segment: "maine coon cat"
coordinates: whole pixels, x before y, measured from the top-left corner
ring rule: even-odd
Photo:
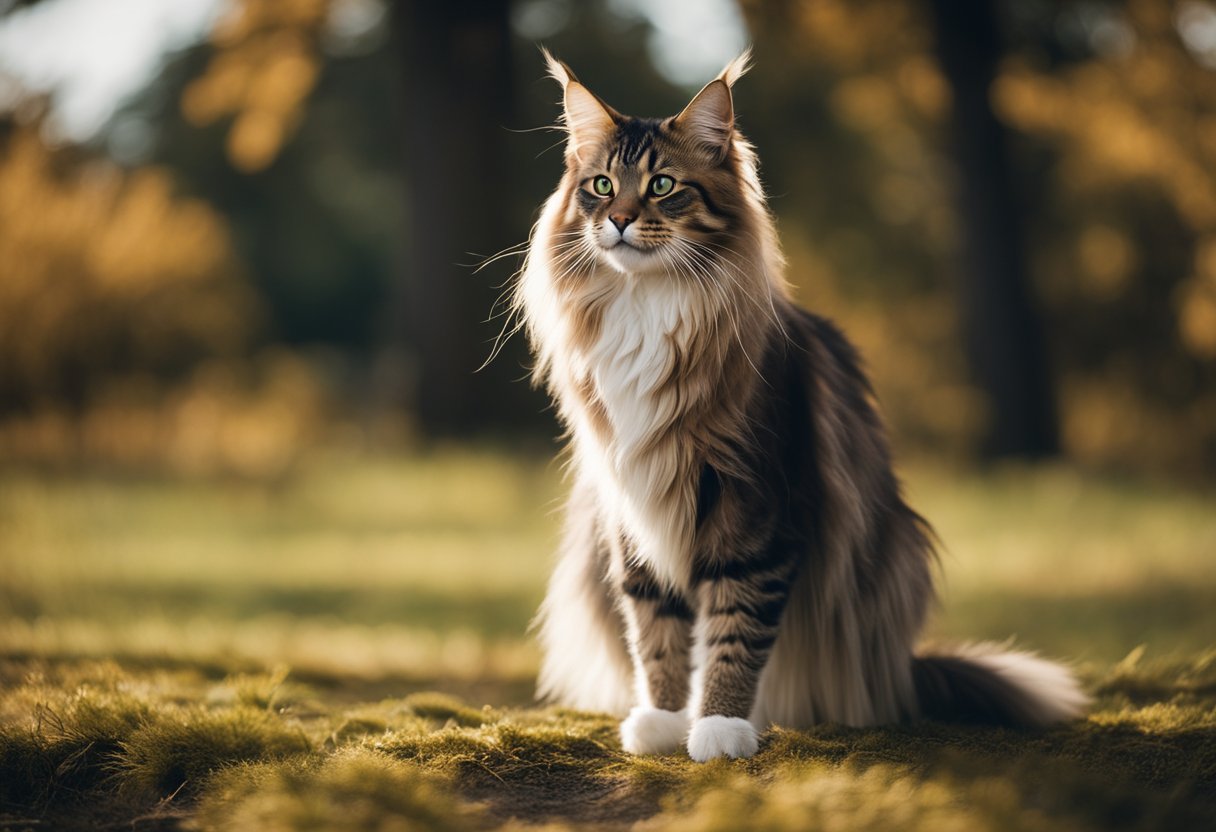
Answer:
[[[783,259],[758,176],[754,150],[735,128],[731,87],[748,67],[745,53],[700,91],[679,115],[656,120],[625,117],[590,92],[565,65],[546,54],[550,73],[563,87],[566,171],[535,226],[515,298],[537,359],[534,376],[549,388],[569,435],[573,478],[565,540],[537,622],[544,655],[539,684],[541,696],[573,707],[627,714],[619,729],[624,749],[638,753],[670,752],[685,744],[694,760],[752,755],[769,723],[797,728],[827,721],[863,726],[925,716],[1042,725],[1078,715],[1087,700],[1067,669],[1030,655],[979,644],[929,654],[913,652],[933,593],[931,531],[901,497],[872,392],[853,347],[829,321],[795,307],[783,277]]]

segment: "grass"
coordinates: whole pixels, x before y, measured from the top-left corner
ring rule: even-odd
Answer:
[[[1210,494],[1099,480],[1066,468],[1002,469],[976,475],[914,465],[905,474],[913,501],[935,524],[945,543],[943,600],[930,632],[938,638],[1003,638],[1075,661],[1097,702],[1087,721],[1041,733],[927,724],[859,730],[826,725],[805,733],[771,729],[753,760],[696,765],[680,755],[636,758],[621,753],[612,719],[530,704],[537,655],[524,630],[542,590],[558,528],[559,477],[551,463],[498,452],[452,448],[420,459],[318,457],[290,478],[273,484],[0,472],[0,828],[389,829],[605,828],[674,829],[1178,829],[1216,826],[1216,519]]]

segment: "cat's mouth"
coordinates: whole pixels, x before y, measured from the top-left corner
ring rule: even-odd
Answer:
[[[621,239],[613,246],[608,250],[619,249],[626,249],[641,253],[647,253],[651,251],[651,248],[646,248],[627,242],[623,239]]]

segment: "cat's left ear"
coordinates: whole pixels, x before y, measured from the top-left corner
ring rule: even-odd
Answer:
[[[591,149],[603,143],[623,117],[584,86],[565,63],[553,57],[547,50],[542,48],[550,75],[563,86],[564,123],[568,133],[567,155],[579,160]]]
[[[707,152],[718,162],[722,159],[729,148],[734,128],[734,114],[731,87],[751,66],[751,52],[750,47],[729,63],[717,78],[703,88],[675,119],[675,125],[686,132],[692,142]]]

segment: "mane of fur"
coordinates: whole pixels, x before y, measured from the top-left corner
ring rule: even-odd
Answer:
[[[589,265],[578,275],[564,274],[554,259],[555,226],[568,205],[565,183],[547,202],[535,229],[520,283],[518,299],[537,358],[534,376],[549,387],[571,436],[575,466],[614,486],[604,491],[612,510],[643,543],[642,550],[666,553],[650,565],[672,585],[685,586],[696,510],[696,465],[708,455],[733,469],[729,440],[748,429],[743,405],[760,380],[753,368],[780,326],[773,320],[776,298],[784,295],[781,258],[750,148],[740,139],[734,147],[748,187],[751,232],[740,246],[734,284],[718,293],[707,292],[688,281],[646,281],[627,279],[605,266]],[[740,394],[735,402],[721,397],[724,383]]]

